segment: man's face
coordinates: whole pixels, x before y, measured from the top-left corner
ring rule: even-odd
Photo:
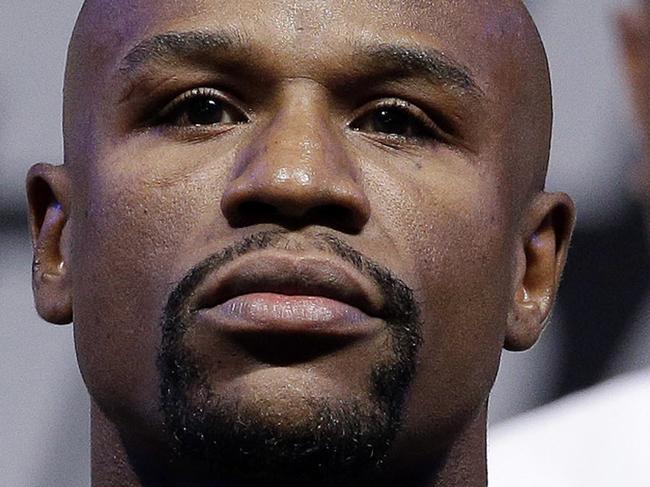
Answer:
[[[518,279],[520,197],[515,170],[520,156],[510,143],[520,135],[514,100],[521,89],[512,68],[512,45],[500,42],[514,17],[482,2],[240,1],[131,2],[109,6],[85,28],[97,32],[72,83],[77,94],[66,122],[68,163],[71,169],[71,273],[76,342],[81,369],[95,403],[129,435],[134,428],[164,443],[171,436],[181,458],[187,452],[227,464],[282,469],[295,455],[310,459],[313,468],[340,472],[381,462],[403,470],[447,447],[453,435],[483,412],[496,371]]]

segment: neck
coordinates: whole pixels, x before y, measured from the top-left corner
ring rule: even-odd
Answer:
[[[452,444],[445,457],[440,469],[436,473],[434,482],[430,485],[437,487],[487,487],[486,425],[487,417],[487,404],[467,425],[464,430]]]
[[[92,487],[144,487],[128,455],[122,438],[114,424],[100,409],[93,401],[91,405],[91,483]]]
[[[165,469],[165,463],[145,441],[141,441],[141,448],[131,445],[127,448],[122,436],[111,420],[93,402],[91,410],[91,487],[182,487],[199,485],[192,481],[180,483],[168,480],[172,477]],[[406,461],[397,460],[404,466],[391,475],[384,475],[383,480],[373,481],[371,487],[378,487],[398,485],[412,487],[487,487],[486,454],[486,408],[473,418],[442,455],[436,453],[437,461],[432,461],[430,455],[427,460],[417,462],[417,455],[409,454],[405,456]],[[430,450],[430,445],[416,445],[414,449],[412,444],[408,451],[413,452]],[[263,487],[249,485],[224,485],[218,484],[210,487]]]

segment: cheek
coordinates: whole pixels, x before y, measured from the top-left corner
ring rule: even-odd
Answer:
[[[420,353],[418,371],[412,390],[408,415],[415,424],[412,429],[424,438],[441,437],[443,425],[449,427],[475,413],[486,400],[497,370],[513,288],[514,252],[513,224],[494,177],[471,169],[454,174],[440,172],[430,177],[422,170],[420,178],[386,189],[382,193],[396,194],[395,202],[385,214],[384,233],[401,255],[400,259],[410,263],[409,284],[413,285],[422,308],[424,342]]]
[[[156,362],[160,341],[160,320],[162,311],[172,287],[199,258],[184,249],[191,246],[196,254],[205,246],[206,221],[219,209],[218,186],[219,178],[209,172],[180,172],[160,165],[166,155],[156,152],[137,159],[137,167],[127,167],[135,160],[117,151],[110,159],[95,164],[92,174],[87,175],[84,195],[76,201],[82,201],[73,216],[73,255],[75,340],[81,370],[92,397],[108,414],[136,414],[150,421],[157,416],[158,392],[158,375]]]
[[[473,206],[458,215],[457,207],[443,209],[439,219],[450,222],[447,226],[440,225],[427,239],[429,252],[423,252],[416,258],[422,281],[421,293],[424,325],[424,341],[415,403],[425,405],[422,409],[434,417],[452,419],[472,412],[486,400],[497,370],[505,332],[506,321],[512,300],[513,259],[512,242],[503,236],[512,234],[499,213],[500,203],[494,199],[489,206]]]
[[[487,185],[477,184],[474,191],[469,187],[464,194],[456,193],[446,199],[443,193],[427,202],[427,206],[432,207],[434,225],[419,233],[414,242],[422,251],[415,252],[417,265],[422,284],[423,312],[426,319],[426,329],[434,338],[435,351],[449,359],[453,355],[466,362],[486,357],[485,351],[500,348],[505,330],[505,321],[512,297],[514,262],[514,241],[512,229],[499,197]],[[471,371],[466,367],[457,367],[459,372]],[[453,369],[453,364],[447,364],[448,368]],[[476,369],[480,372],[481,366],[477,364]]]

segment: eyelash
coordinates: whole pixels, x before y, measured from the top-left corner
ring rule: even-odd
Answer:
[[[348,125],[352,130],[360,132],[389,144],[398,144],[408,142],[422,143],[427,140],[443,140],[446,132],[423,111],[412,103],[398,98],[388,98],[372,102],[360,109]],[[248,114],[217,89],[209,87],[199,87],[185,92],[167,104],[149,124],[167,130],[198,132],[214,131],[215,126],[223,127],[250,121]],[[187,103],[200,98],[217,100],[227,112],[237,114],[233,117],[236,121],[204,125],[180,124],[175,123],[180,111]],[[371,131],[363,130],[359,128],[381,109],[390,109],[398,111],[407,116],[407,121],[415,130],[415,134],[405,135],[382,132],[377,130]]]
[[[187,103],[197,99],[203,98],[216,100],[222,104],[223,108],[231,112],[238,112],[235,118],[242,119],[232,123],[243,123],[249,120],[248,115],[242,110],[237,107],[235,103],[225,96],[217,89],[209,87],[199,87],[185,92],[167,104],[153,120],[152,125],[172,127],[176,129],[185,129],[200,130],[200,127],[194,126],[188,126],[174,125],[173,120],[178,113]]]
[[[377,110],[386,109],[393,109],[398,111],[407,116],[410,122],[415,122],[416,135],[402,135],[378,132],[365,132],[376,138],[382,138],[392,142],[401,142],[411,140],[418,140],[429,139],[439,140],[443,139],[443,129],[435,122],[421,109],[409,102],[398,98],[388,98],[373,102],[371,107],[366,106],[360,110],[361,114],[355,117],[353,121],[348,126],[353,130],[362,132],[358,127],[364,119],[372,116]]]

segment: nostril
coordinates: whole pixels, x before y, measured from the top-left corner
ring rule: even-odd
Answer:
[[[280,216],[278,209],[273,205],[259,201],[253,200],[241,202],[231,216],[231,224],[235,226],[245,226],[254,224],[279,220]]]
[[[232,227],[243,227],[258,224],[273,223],[289,229],[297,229],[312,225],[324,226],[348,233],[358,233],[362,228],[365,221],[360,221],[361,217],[353,210],[342,205],[332,204],[326,204],[304,208],[302,212],[293,206],[290,212],[285,208],[255,200],[249,200],[240,203],[230,214],[229,220]]]

